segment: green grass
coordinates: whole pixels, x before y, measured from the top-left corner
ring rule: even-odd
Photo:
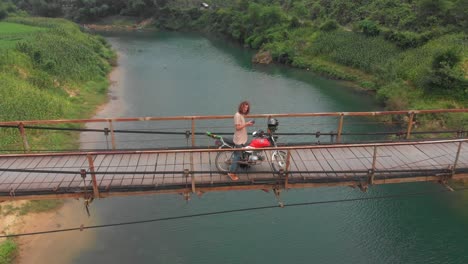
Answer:
[[[1,243],[0,244],[0,264],[8,264],[12,263],[17,251],[17,244],[11,239],[9,239],[5,241]]]
[[[38,27],[13,23],[5,22],[0,22],[0,49],[5,48],[11,48],[15,47],[16,43],[19,41],[25,40],[29,38],[33,35],[40,32],[45,30],[45,28]]]
[[[58,208],[63,205],[64,201],[62,200],[41,200],[37,201],[29,201],[25,203],[20,206],[16,207],[10,204],[2,205],[0,207],[0,217],[2,217],[13,214],[18,215],[25,215],[29,213],[38,213],[50,211]],[[17,252],[17,245],[13,239],[8,239],[0,243],[0,264],[9,264],[13,263],[15,257]]]
[[[0,208],[0,215],[2,216],[13,215],[11,214],[25,215],[29,213],[38,213],[50,211],[58,208],[63,205],[64,201],[62,200],[33,200],[25,203],[20,206],[16,207],[9,204],[5,205]]]
[[[0,22],[0,36],[0,77],[1,81],[0,98],[0,121],[89,118],[94,112],[95,108],[106,100],[106,93],[108,85],[107,75],[116,59],[116,55],[102,37],[90,35],[83,33],[76,24],[63,19],[55,19],[20,17],[6,19],[8,22]],[[33,150],[54,149],[70,149],[77,146],[78,133],[50,133],[50,131],[41,131],[27,130],[28,140]],[[22,149],[22,144],[17,129],[0,129],[0,149]],[[2,37],[7,35],[8,39]]]
[[[26,203],[22,206],[20,207],[19,212],[20,215],[25,215],[29,213],[37,213],[50,211],[55,209],[63,205],[64,201],[62,200],[40,200],[36,201],[34,200]]]
[[[0,35],[2,36],[10,34],[23,34],[28,33],[39,32],[45,30],[45,28],[38,27],[36,26],[32,26],[21,24],[6,22],[0,22]]]

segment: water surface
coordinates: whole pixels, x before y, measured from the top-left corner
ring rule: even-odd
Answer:
[[[73,263],[268,263],[468,263],[466,248],[468,241],[468,199],[464,193],[448,193],[423,196],[349,202],[341,202],[304,206],[268,209],[98,229],[94,230],[96,241],[73,259]],[[239,102],[246,99],[252,103],[252,113],[286,113],[342,111],[372,111],[380,109],[371,98],[355,92],[342,84],[316,76],[309,72],[280,66],[255,66],[250,63],[252,52],[234,45],[189,34],[159,32],[106,35],[108,39],[121,55],[114,91],[116,98],[106,109],[99,113],[99,117],[196,115],[233,114]],[[106,224],[272,205],[278,204],[273,194],[259,191],[238,191],[221,193],[207,193],[201,197],[193,196],[187,203],[181,195],[161,195],[97,200],[92,204],[91,213],[97,224]],[[367,193],[347,187],[292,190],[282,193],[281,200],[286,204],[348,199],[426,191],[439,191],[442,187],[436,184],[419,183],[371,187]],[[133,142],[132,147],[146,147],[144,143]],[[321,127],[324,132],[337,125]]]

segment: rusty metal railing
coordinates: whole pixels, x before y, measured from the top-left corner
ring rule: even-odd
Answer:
[[[8,189],[9,195],[4,191],[0,196],[0,200],[22,199],[20,195],[24,195],[25,199],[46,199],[54,197],[77,197],[94,198],[125,195],[157,193],[193,193],[211,191],[244,190],[262,189],[269,187],[286,189],[327,186],[365,185],[406,182],[429,181],[439,181],[443,182],[449,179],[468,179],[468,163],[466,148],[462,145],[468,143],[468,139],[455,139],[451,140],[378,143],[370,143],[330,145],[288,146],[273,148],[264,148],[264,151],[281,150],[286,152],[286,165],[283,171],[249,171],[251,180],[238,183],[227,180],[218,184],[209,183],[202,179],[204,175],[220,174],[217,170],[194,170],[194,160],[190,158],[190,164],[178,170],[129,170],[125,168],[120,168],[97,170],[94,163],[94,158],[99,155],[154,154],[209,153],[232,151],[232,149],[188,149],[174,150],[110,151],[50,153],[10,154],[0,155],[0,158],[11,159],[23,158],[80,156],[85,158],[85,162],[80,167],[60,168],[56,171],[51,168],[0,168],[0,174],[4,172],[34,174],[34,173],[51,174],[80,175],[83,179],[87,178],[86,184],[73,188],[66,187],[32,190],[28,193],[21,194],[21,190]],[[385,149],[389,147],[408,146],[420,146],[429,144],[450,144],[455,146],[450,153],[445,153],[451,157],[448,166],[439,166],[435,168],[421,168],[417,166],[405,168],[385,169],[377,166],[382,154],[386,158]],[[293,151],[306,150],[333,149],[345,149],[362,148],[372,149],[366,157],[370,158],[362,168],[348,169],[330,168],[332,169],[314,170],[312,166],[306,170],[291,169]],[[159,174],[173,174],[180,178],[188,179],[181,184],[165,186],[152,184],[119,187],[109,189],[98,184],[97,176],[101,177],[107,174],[128,174],[132,175]],[[339,176],[318,179],[310,176],[316,174],[328,174],[335,174]],[[290,177],[291,174],[307,174],[303,181],[301,177]],[[255,175],[270,174],[271,177],[257,179]],[[3,180],[0,185],[15,185],[15,182],[10,182]],[[49,182],[48,185],[55,186],[64,180],[59,180],[60,182]],[[384,174],[392,174],[393,176],[389,178]],[[352,177],[355,173],[358,177]],[[433,156],[438,157],[439,153]],[[21,181],[26,181],[24,177]]]
[[[188,140],[190,137],[190,144],[187,146],[197,147],[197,143],[196,136],[205,133],[196,125],[202,121],[231,119],[233,115],[213,115],[209,116],[183,116],[161,117],[135,117],[113,118],[79,119],[14,121],[0,122],[0,128],[17,128],[19,132],[19,142],[22,142],[22,147],[24,152],[30,152],[33,146],[28,138],[26,130],[31,129],[78,131],[88,131],[103,132],[106,136],[110,136],[110,143],[112,151],[118,149],[116,134],[119,133],[131,132],[120,129],[116,129],[116,123],[139,122],[182,121],[187,121],[190,123],[184,132],[179,132],[179,134],[184,134]],[[360,133],[347,132],[344,130],[352,125],[352,121],[348,121],[353,117],[374,118],[383,117],[387,121],[381,121],[382,124],[391,123],[389,120],[397,119],[400,129],[396,132],[376,132],[373,134],[390,135],[395,134],[400,139],[407,140],[412,139],[412,136],[424,133],[437,133],[441,134],[446,133],[456,134],[455,137],[462,138],[467,137],[467,131],[464,127],[448,130],[430,130],[426,132],[414,130],[419,127],[418,118],[432,115],[445,114],[459,114],[463,116],[460,119],[468,123],[468,109],[437,109],[435,110],[382,111],[372,112],[334,112],[312,113],[265,114],[255,114],[249,115],[249,118],[264,118],[265,120],[269,118],[305,118],[328,117],[334,117],[338,119],[335,126],[336,130],[324,133],[315,132],[316,137],[326,135],[330,135],[332,143],[339,143],[343,142],[343,136],[348,135],[357,135]],[[47,125],[78,124],[82,126],[85,124],[95,124],[100,123],[108,126],[101,129],[59,128],[43,127],[37,127],[37,125]],[[138,133],[145,133],[140,130]],[[303,119],[297,122],[303,122]],[[362,136],[367,133],[361,133]],[[312,135],[315,133],[307,133]]]

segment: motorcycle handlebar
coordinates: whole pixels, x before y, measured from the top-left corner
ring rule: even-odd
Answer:
[[[222,136],[218,136],[210,132],[206,132],[206,135],[212,138],[216,139],[220,139],[221,137]]]

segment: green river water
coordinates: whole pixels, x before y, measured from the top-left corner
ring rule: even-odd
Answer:
[[[419,196],[331,203],[250,211],[89,230],[85,232],[93,232],[94,241],[71,259],[69,263],[197,263],[218,264],[241,263],[421,263],[468,263],[468,193],[458,192]],[[134,33],[106,34],[105,36],[120,54],[118,79],[113,94],[114,98],[106,109],[99,113],[97,117],[200,115],[234,114],[239,102],[247,98],[252,103],[252,114],[343,111],[379,111],[379,106],[369,97],[355,92],[339,83],[316,76],[309,72],[275,65],[261,66],[251,64],[252,51],[221,41],[183,33],[159,33]],[[162,195],[96,200],[91,207],[91,214],[95,225],[178,216],[278,204],[273,194],[259,191],[234,191],[222,193],[208,193],[200,197],[194,196],[188,203],[179,195]],[[367,193],[347,187],[305,189],[283,192],[281,198],[285,204],[313,202],[442,190],[443,186],[427,183],[372,186]],[[134,143],[133,147],[145,147],[144,143]],[[330,127],[322,127],[323,131],[330,131]]]

